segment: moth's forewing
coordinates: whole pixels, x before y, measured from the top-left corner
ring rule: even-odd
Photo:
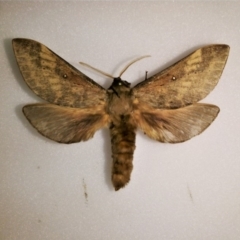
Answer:
[[[208,95],[217,84],[226,63],[230,49],[228,45],[211,45],[199,49],[170,67],[148,79],[140,83],[133,88],[133,96],[134,94],[136,104],[146,104],[150,107],[162,109],[170,109],[182,107],[199,101]]]
[[[27,39],[13,39],[12,43],[15,55],[21,72],[25,81],[33,92],[43,99],[51,103],[63,106],[77,107],[80,108],[91,107],[97,105],[103,105],[106,100],[106,90],[88,77],[72,66],[67,62],[42,44],[33,40]]]
[[[151,110],[147,108],[135,112],[135,120],[139,128],[143,130],[146,134],[146,135],[155,140],[162,142],[174,143],[183,142],[190,139],[195,136],[199,134],[207,128],[217,116],[219,112],[219,108],[215,105],[205,104],[196,103],[183,108],[175,109],[167,109],[163,110],[157,109],[153,109]]]
[[[94,133],[99,129],[106,126],[109,121],[109,117],[107,114],[103,113],[101,107],[97,106],[89,109],[80,109],[67,107],[63,107],[51,104],[31,104],[33,105],[28,105],[23,108],[23,111],[26,117],[29,121],[40,133],[46,137],[58,142],[63,143],[72,143],[81,141],[85,141],[93,137]]]

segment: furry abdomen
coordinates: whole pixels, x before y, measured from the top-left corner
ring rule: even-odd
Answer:
[[[124,120],[117,124],[112,123],[112,125],[110,129],[112,148],[113,167],[112,170],[112,180],[114,187],[116,191],[123,187],[130,181],[130,177],[133,167],[132,160],[133,162],[133,155],[135,148],[135,136],[136,136],[135,132],[136,128],[129,121],[125,122]]]

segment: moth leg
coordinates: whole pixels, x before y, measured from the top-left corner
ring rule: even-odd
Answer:
[[[147,80],[147,76],[148,72],[147,70],[145,73],[145,80]]]

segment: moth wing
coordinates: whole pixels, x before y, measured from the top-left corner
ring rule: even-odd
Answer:
[[[219,113],[219,109],[217,106],[209,104],[202,104],[198,103],[177,109],[163,109],[165,110],[155,109],[149,112],[148,108],[135,112],[134,117],[136,123],[141,130],[149,137],[160,142],[173,143],[183,142],[190,139],[195,136],[199,134],[207,128],[213,121]]]
[[[106,99],[106,90],[67,62],[42,44],[33,40],[27,39],[21,39],[19,38],[12,41],[14,52],[21,72],[27,84],[33,92],[43,99],[51,103],[63,106],[78,107],[78,108],[89,107],[103,104]]]
[[[73,143],[87,140],[93,137],[94,133],[99,129],[103,127],[107,126],[109,119],[108,115],[102,111],[101,107],[95,105],[95,108],[87,109],[74,108],[66,107],[62,107],[57,105],[49,104],[30,104],[32,105],[27,105],[23,108],[23,112],[26,117],[31,124],[44,136],[55,141],[62,143]]]
[[[226,63],[230,49],[228,45],[211,45],[199,49],[161,72],[142,82],[135,86],[132,91],[135,98],[135,102],[141,104],[147,104],[151,107],[156,108],[161,108],[170,109],[177,108],[198,102],[209,94],[217,84]]]

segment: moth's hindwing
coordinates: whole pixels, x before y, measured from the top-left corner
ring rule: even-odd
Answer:
[[[219,112],[219,108],[217,106],[209,104],[203,104],[197,103],[182,108],[176,109],[166,109],[162,110],[158,109],[153,109],[151,110],[147,108],[140,111],[135,111],[135,120],[139,128],[143,130],[146,135],[155,140],[162,142],[174,143],[183,142],[190,139],[195,136],[199,134],[207,128],[217,116]]]
[[[51,104],[32,104],[30,105],[26,105],[23,109],[24,114],[31,124],[43,135],[48,138],[61,143],[72,143],[81,141],[85,141],[93,137],[94,133],[99,129],[107,126],[109,120],[109,116],[102,111],[101,107],[97,106],[93,107],[89,109],[82,109],[66,107],[62,107],[57,105]]]

